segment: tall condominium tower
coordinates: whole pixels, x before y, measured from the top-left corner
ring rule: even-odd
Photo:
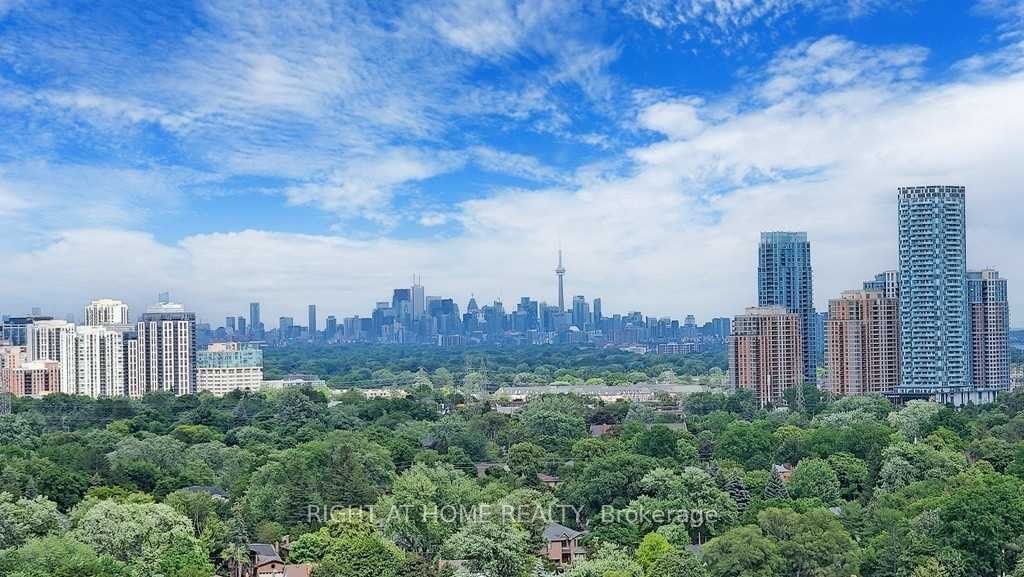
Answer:
[[[82,326],[77,328],[76,339],[77,393],[95,398],[127,395],[126,364],[125,360],[126,350],[123,332],[103,326]]]
[[[44,320],[31,322],[27,327],[27,346],[30,361],[47,360],[59,362],[60,380],[59,392],[67,394],[77,394],[76,379],[75,325],[62,320]]]
[[[801,332],[800,336],[803,367],[803,377],[808,383],[816,380],[816,315],[813,296],[813,279],[810,244],[805,232],[762,232],[759,250],[758,279],[758,303],[760,307],[782,306],[799,315]]]
[[[307,306],[308,326],[307,324],[309,338],[312,340],[316,339],[318,329],[317,314],[317,308],[315,304],[311,304]]]
[[[130,324],[129,313],[128,306],[121,301],[110,299],[93,300],[86,308],[85,312],[86,318],[86,325],[92,326],[115,325],[120,325],[125,326]]]
[[[261,319],[260,306],[260,302],[250,302],[249,328],[253,335],[259,336],[263,329]]]
[[[558,297],[558,305],[559,311],[565,311],[564,284],[564,277],[566,270],[563,264],[562,251],[558,250],[558,263],[555,272],[557,277]]]
[[[584,296],[582,295],[576,295],[573,299],[571,312],[573,325],[582,330],[586,330],[590,323],[590,308]]]
[[[968,400],[961,396],[971,389],[969,322],[967,298],[965,207],[965,188],[961,186],[923,186],[898,188],[899,222],[899,256],[901,324],[901,392],[904,396],[927,395],[942,401],[959,404]]]
[[[803,320],[800,315],[780,306],[748,308],[745,314],[734,318],[729,352],[731,381],[734,388],[752,390],[761,406],[782,404],[784,391],[791,387],[800,385],[804,380],[803,372],[804,368],[801,329]]]
[[[421,280],[417,277],[415,277],[411,289],[411,310],[413,318],[418,320],[425,315],[425,295],[424,288],[421,284]]]
[[[844,292],[841,298],[831,300],[827,324],[828,342],[827,358],[828,374],[828,385],[832,392],[841,396],[874,393],[891,393],[900,383],[900,365],[899,361],[900,337],[899,303],[897,299],[886,295],[884,291],[861,290]]]
[[[968,296],[970,319],[973,383],[977,387],[1005,390],[1010,388],[1011,384],[1009,366],[1009,309],[1007,297],[1007,282],[994,269],[968,272]]]
[[[186,312],[183,306],[175,303],[162,303],[148,308],[138,323],[138,361],[139,365],[138,386],[140,395],[152,392],[169,392],[178,395],[195,393],[196,375],[196,319],[194,313]]]

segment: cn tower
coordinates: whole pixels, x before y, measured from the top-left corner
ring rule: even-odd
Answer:
[[[565,310],[564,291],[564,277],[566,270],[563,265],[561,248],[558,252],[558,265],[555,271],[557,276],[558,288],[558,304],[560,312]]]

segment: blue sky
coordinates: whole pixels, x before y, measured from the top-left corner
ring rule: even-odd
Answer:
[[[268,316],[301,315],[307,301],[342,316],[366,311],[417,272],[431,293],[512,301],[525,294],[552,300],[554,255],[559,244],[566,250],[569,292],[604,297],[605,309],[665,315],[733,315],[753,301],[754,254],[760,229],[806,229],[813,239],[818,304],[895,263],[895,188],[907,184],[955,183],[969,186],[970,266],[1001,268],[1018,296],[1015,279],[1024,277],[1021,194],[1024,146],[1024,3],[1020,1],[718,0],[319,2],[91,2],[0,0],[0,213],[10,276],[25,280],[0,287],[0,312],[15,313],[38,305],[58,313],[77,312],[90,298],[120,297],[139,307],[163,289],[211,319],[242,312],[248,300],[262,300]]]

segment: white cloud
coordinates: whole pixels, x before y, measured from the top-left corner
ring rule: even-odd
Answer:
[[[326,210],[344,217],[361,216],[384,223],[391,223],[393,218],[389,211],[392,196],[397,188],[428,179],[451,170],[461,163],[461,159],[454,155],[445,153],[431,154],[408,148],[394,148],[370,155],[345,159],[341,166],[323,179],[292,187],[286,190],[287,199],[294,204],[314,204]]]
[[[203,176],[191,171],[155,168],[125,168],[75,164],[64,164],[36,161],[0,164],[0,188],[16,192],[13,208],[25,211],[27,217],[10,224],[35,237],[68,228],[68,223],[89,228],[132,227],[140,225],[153,215],[173,212],[181,207],[182,200],[181,187],[190,183],[201,181]],[[24,240],[20,235],[9,239],[9,243]]]
[[[49,91],[40,92],[37,96],[43,102],[47,104],[81,113],[87,117],[96,116],[98,121],[123,122],[127,124],[133,124],[153,122],[158,123],[171,130],[179,129],[188,123],[189,119],[179,115],[174,115],[145,104],[134,98],[122,99],[101,95],[85,89],[71,92]]]
[[[539,160],[532,156],[502,151],[491,147],[477,146],[469,149],[469,154],[481,168],[491,171],[540,182],[557,182],[563,180],[561,174],[556,170],[544,164]]]
[[[751,43],[759,35],[751,30],[756,24],[771,28],[785,18],[798,16],[802,13],[813,12],[828,18],[856,19],[883,9],[895,9],[914,0],[715,0],[626,0],[622,8],[626,14],[644,21],[657,28],[677,31],[683,41],[709,42],[718,45],[743,45]]]
[[[1006,38],[1019,38],[1024,31],[1024,0],[981,0],[976,4],[976,9],[980,14],[993,17],[1002,21],[1001,30]]]
[[[840,89],[852,85],[865,86],[875,84],[883,85],[895,82],[915,79],[923,73],[922,66],[929,53],[926,49],[914,46],[878,48],[859,45],[847,39],[835,36],[830,36],[817,40],[803,42],[778,54],[762,74],[765,79],[759,91],[762,97],[771,101],[778,101],[790,97],[793,93],[812,94],[818,91]]]
[[[699,115],[699,102],[692,99],[658,102],[644,108],[640,111],[638,119],[641,126],[650,130],[660,132],[674,139],[686,139],[697,135],[703,130],[704,124]]]
[[[465,0],[460,2],[456,2],[436,11],[433,23],[438,32],[445,40],[453,45],[478,55],[485,55],[501,54],[517,50],[526,31],[523,21],[519,18],[513,5],[504,1],[474,0]]]
[[[428,212],[421,215],[418,222],[423,226],[428,227],[435,227],[444,225],[451,221],[452,219],[451,215],[435,212]]]

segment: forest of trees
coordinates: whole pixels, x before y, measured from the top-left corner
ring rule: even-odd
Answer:
[[[462,384],[467,374],[482,378],[492,388],[516,384],[583,383],[616,385],[643,382],[670,373],[682,379],[703,376],[711,372],[723,375],[729,369],[725,350],[689,355],[645,355],[613,349],[600,349],[589,347],[542,347],[476,348],[394,345],[347,345],[343,346],[297,346],[265,350],[265,372],[268,379],[280,378],[288,374],[310,374],[322,377],[334,388],[362,388],[413,385],[416,372],[426,371],[453,385]]]
[[[494,577],[533,577],[554,571],[538,555],[545,518],[483,514],[452,519],[380,515],[381,511],[451,508],[486,511],[547,509],[580,513],[555,520],[586,532],[587,558],[566,569],[566,577],[1024,577],[1024,393],[1005,394],[996,405],[958,410],[918,401],[897,409],[881,396],[826,400],[812,386],[791,393],[789,410],[760,411],[749,394],[698,393],[685,399],[683,423],[643,405],[601,404],[568,395],[538,398],[510,417],[458,393],[425,384],[404,400],[367,400],[351,393],[332,403],[322,392],[304,389],[223,397],[154,395],[138,400],[54,396],[39,400],[16,399],[12,416],[0,417],[0,575],[15,577],[205,577],[234,574],[247,563],[246,544],[290,541],[288,561],[313,563],[316,577],[429,577],[449,574]],[[312,505],[346,512],[331,519],[310,517]],[[702,512],[701,521],[649,514],[658,512]],[[591,424],[616,424],[608,436],[590,437]],[[562,483],[554,490],[541,483],[536,473],[556,474]],[[475,463],[501,463],[478,479]],[[221,488],[227,500],[193,488],[198,486]]]

